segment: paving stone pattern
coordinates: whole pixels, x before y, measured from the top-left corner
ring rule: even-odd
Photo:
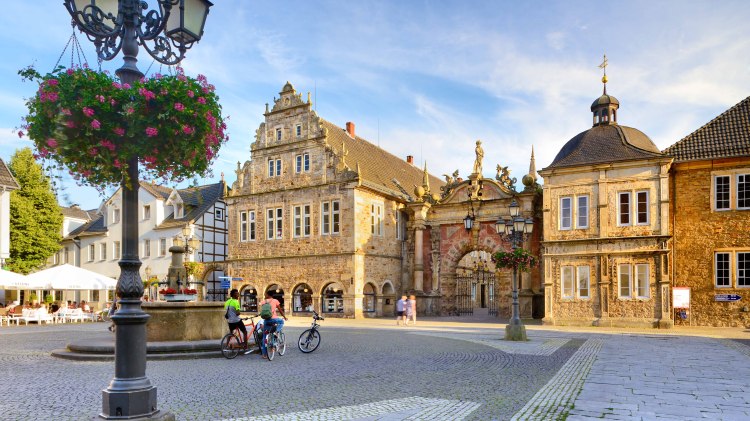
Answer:
[[[507,420],[553,377],[577,349],[573,341],[567,342],[550,355],[511,354],[492,347],[460,339],[409,334],[415,330],[323,327],[321,348],[310,354],[301,354],[294,345],[302,327],[286,326],[290,345],[286,354],[268,362],[256,355],[240,356],[233,360],[222,359],[152,361],[148,363],[147,376],[158,389],[158,408],[174,413],[179,420],[213,420],[327,411],[335,415],[328,419],[347,419],[347,408],[402,399],[427,399],[431,413],[407,404],[377,418],[364,413],[356,417],[366,419],[413,419],[449,420],[463,418],[469,420]],[[110,335],[104,323],[83,325],[24,326],[0,329],[0,372],[9,374],[8,387],[0,389],[0,420],[75,420],[89,418],[101,411],[101,391],[110,382],[114,372],[112,363],[67,361],[51,357],[49,351],[64,347],[69,341]],[[503,335],[496,329],[467,329],[477,335]]]

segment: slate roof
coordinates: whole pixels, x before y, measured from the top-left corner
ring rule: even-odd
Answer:
[[[664,156],[647,135],[637,129],[616,124],[596,126],[577,135],[566,143],[552,162],[546,169],[633,160],[647,159]]]
[[[18,184],[5,162],[0,158],[0,186],[8,190],[15,190],[21,187]]]
[[[675,162],[680,162],[696,160],[750,156],[750,97],[747,97],[686,137],[664,150],[664,153],[675,158]]]
[[[195,220],[205,213],[216,201],[222,198],[223,192],[223,182],[219,183],[177,190],[184,203],[185,209],[185,215],[183,218],[175,219],[173,213],[164,219],[161,224],[153,229],[166,229],[176,227],[181,227]],[[103,215],[90,213],[94,219],[70,232],[65,239],[71,239],[75,237],[91,236],[102,235],[108,231],[104,224],[104,220]],[[172,190],[166,187],[144,182],[141,182],[141,186],[156,196],[167,199]]]
[[[399,196],[403,196],[401,189],[393,181],[394,177],[409,195],[413,195],[414,186],[422,186],[423,180],[423,169],[413,165],[358,136],[352,139],[346,130],[321,118],[321,124],[328,129],[327,142],[341,155],[344,143],[348,153],[345,158],[346,164],[352,171],[356,171],[358,162],[360,167],[360,175],[363,185],[388,194]],[[445,182],[441,179],[429,174],[430,192],[438,192]]]
[[[95,215],[95,210],[92,214],[90,211],[83,210],[76,206],[72,206],[70,207],[61,207],[61,211],[63,216],[73,218],[87,220],[91,220]]]

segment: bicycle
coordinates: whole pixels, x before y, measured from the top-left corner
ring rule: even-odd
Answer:
[[[300,336],[298,340],[298,347],[301,352],[306,353],[310,353],[316,350],[320,343],[321,339],[320,333],[318,331],[318,320],[325,320],[317,312],[313,311],[313,321],[311,327],[303,332]]]
[[[222,355],[228,359],[232,359],[236,357],[241,350],[247,352],[249,343],[241,338],[244,336],[243,332],[237,326],[233,331],[225,335],[222,339],[220,344]],[[251,324],[250,332],[248,332],[248,337],[252,337],[258,347],[260,343],[259,334],[255,328],[253,317],[242,317],[241,321],[250,320]]]
[[[285,353],[286,347],[285,335],[283,331],[280,332],[276,330],[277,325],[266,320],[264,323],[264,339],[266,347],[268,360],[272,361],[277,351],[282,357]]]

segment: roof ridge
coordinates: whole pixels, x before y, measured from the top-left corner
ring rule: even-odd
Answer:
[[[687,141],[697,133],[702,131],[714,123],[718,120],[723,118],[729,113],[734,111],[746,102],[750,102],[750,96],[748,96],[720,114],[709,121],[699,128],[693,131],[684,137],[668,147],[661,152],[668,153],[668,151]]]

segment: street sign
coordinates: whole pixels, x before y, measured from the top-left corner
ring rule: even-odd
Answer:
[[[689,287],[673,287],[673,306],[675,309],[680,308],[690,308],[690,295],[691,291]]]
[[[220,281],[220,288],[223,289],[229,289],[231,286],[231,277],[225,276],[221,277],[219,277]]]
[[[715,297],[715,301],[718,302],[730,302],[737,301],[741,300],[741,296],[736,294],[716,294]]]

